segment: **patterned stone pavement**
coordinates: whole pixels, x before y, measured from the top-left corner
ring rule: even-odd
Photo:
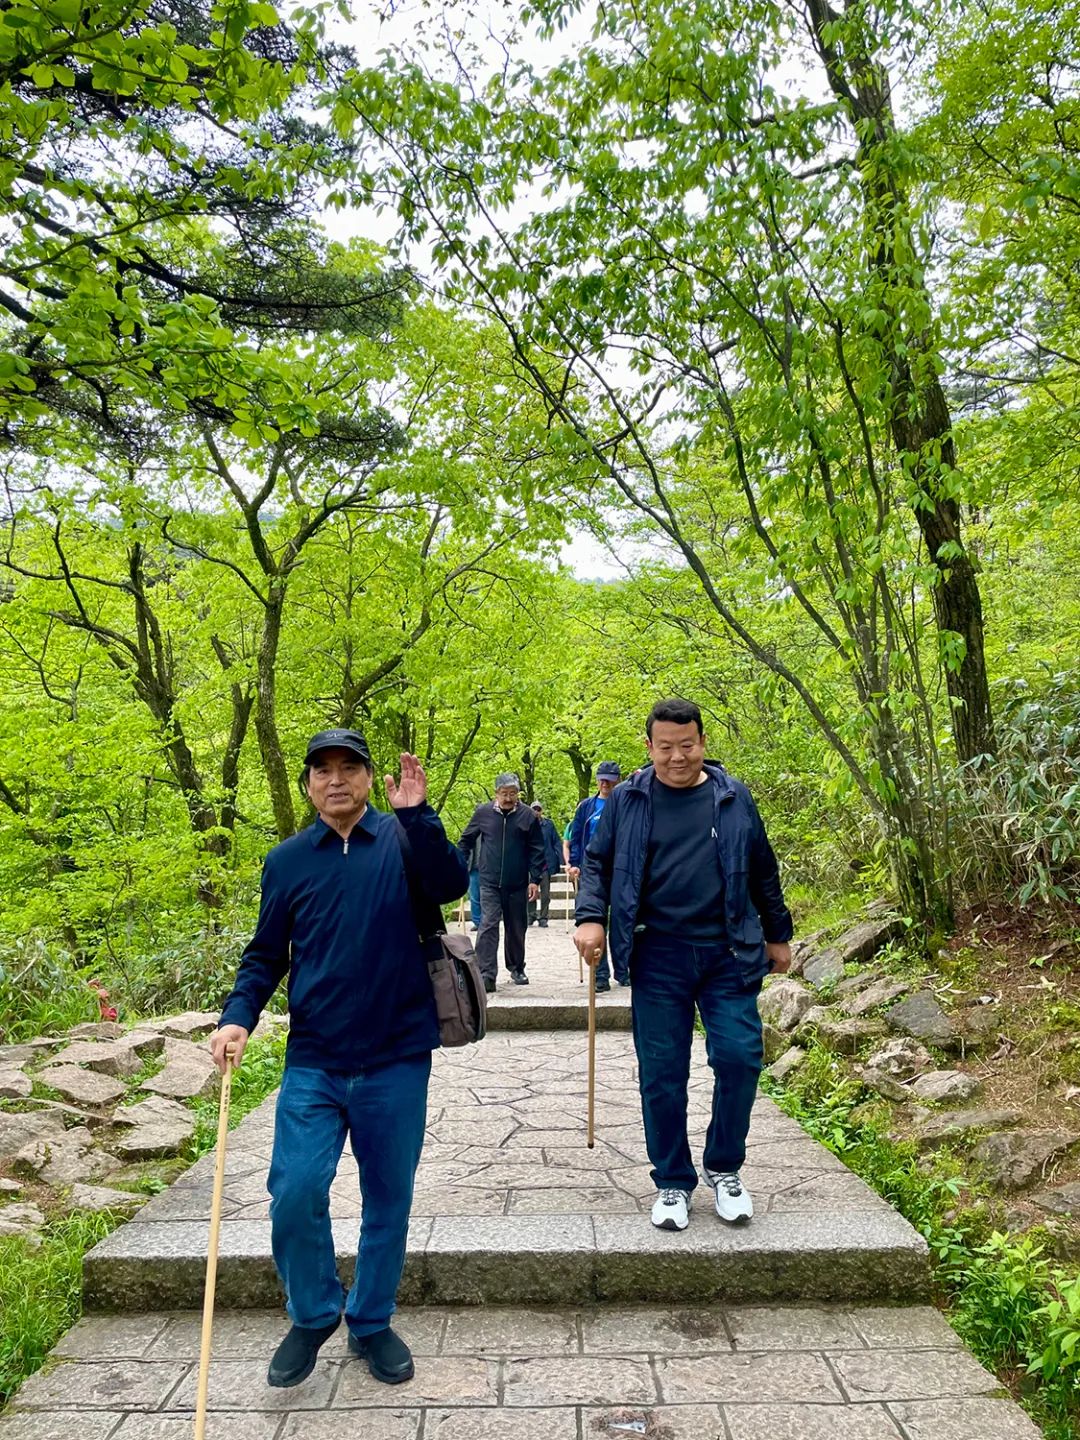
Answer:
[[[265,1384],[266,1361],[287,1323],[279,1312],[224,1312],[217,1317],[210,1385],[208,1440],[628,1440],[1037,1440],[1038,1432],[967,1352],[941,1317],[930,1308],[700,1308],[420,1309],[402,1312],[397,1323],[418,1357],[416,1379],[392,1390],[373,1381],[362,1363],[347,1356],[342,1330],[326,1345],[313,1376],[292,1391],[270,1390]],[[183,1311],[85,1319],[64,1338],[49,1368],[28,1380],[0,1424],[0,1440],[180,1440],[191,1433],[201,1316]]]

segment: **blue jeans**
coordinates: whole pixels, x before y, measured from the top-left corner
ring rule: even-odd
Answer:
[[[745,1143],[763,1057],[762,1027],[757,1007],[760,980],[746,988],[731,952],[725,945],[692,945],[670,935],[637,935],[631,963],[633,1032],[638,1061],[646,1145],[657,1189],[694,1190],[698,1180],[687,1136],[688,1083],[696,1006],[705,1028],[708,1062],[714,1073],[712,1112],[703,1155],[704,1168],[714,1172],[737,1172],[745,1161]]]
[[[404,1263],[414,1179],[424,1140],[431,1057],[429,1052],[354,1074],[346,1074],[287,1066],[277,1102],[272,1160],[268,1179],[273,1257],[286,1294],[288,1315],[299,1327],[318,1328],[335,1322],[344,1311],[349,1330],[359,1337],[372,1334],[389,1326]],[[329,1193],[348,1133],[358,1165],[363,1211],[354,1280],[347,1297],[337,1273],[329,1209]]]
[[[472,924],[479,930],[482,916],[480,901],[480,878],[478,870],[474,870],[469,873],[469,900]]]

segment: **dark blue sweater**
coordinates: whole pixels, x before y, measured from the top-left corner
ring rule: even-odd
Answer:
[[[406,865],[415,893],[435,906],[455,900],[468,889],[468,873],[458,850],[448,841],[437,813],[426,804],[386,814],[369,806],[346,841],[320,819],[267,854],[263,869],[261,909],[255,933],[243,955],[234,987],[223,1008],[220,1025],[238,1024],[250,1031],[283,976],[288,972],[289,1035],[286,1064],[349,1073],[430,1050],[439,1045],[439,1031],[429,977],[410,903]]]

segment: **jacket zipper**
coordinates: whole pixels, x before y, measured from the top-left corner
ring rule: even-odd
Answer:
[[[349,838],[345,836],[343,847],[343,856],[347,857],[349,848]]]

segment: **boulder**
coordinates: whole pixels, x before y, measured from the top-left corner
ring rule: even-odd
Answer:
[[[904,933],[904,924],[898,916],[885,914],[875,914],[845,931],[833,944],[833,948],[839,956],[843,964],[865,964],[888,942]]]
[[[45,1224],[45,1218],[38,1206],[28,1203],[17,1203],[0,1208],[0,1236],[23,1236],[32,1239],[32,1233]]]
[[[36,1112],[16,1113],[0,1112],[0,1160],[15,1155],[26,1145],[36,1139],[61,1135],[66,1131],[62,1115],[54,1111]]]
[[[125,1033],[124,1026],[116,1021],[100,1021],[79,1024],[69,1031],[69,1038],[73,1040],[104,1041],[112,1041],[122,1038]]]
[[[895,1078],[906,1079],[933,1065],[932,1057],[924,1047],[913,1039],[897,1037],[889,1040],[868,1057],[867,1066],[884,1071]]]
[[[780,977],[764,988],[758,998],[758,1009],[763,1019],[784,1032],[793,1030],[813,1004],[812,994],[796,980]]]
[[[165,1045],[165,1037],[160,1030],[139,1025],[124,1035],[116,1043],[130,1049],[144,1061],[161,1053]]]
[[[850,1019],[825,1019],[817,1025],[817,1034],[820,1042],[829,1048],[848,1055],[855,1055],[867,1041],[877,1038],[885,1034],[885,1027],[879,1020]]]
[[[165,1019],[161,1024],[161,1030],[165,1036],[188,1040],[193,1040],[207,1037],[218,1028],[218,1012],[198,1012],[190,1011]]]
[[[962,1140],[975,1132],[985,1130],[995,1130],[1018,1123],[1022,1118],[1022,1112],[1015,1110],[976,1109],[967,1111],[927,1112],[917,1120],[917,1141],[921,1148],[929,1148],[935,1145],[955,1140]]]
[[[55,1137],[34,1140],[22,1148],[12,1160],[12,1166],[20,1174],[34,1177],[55,1188],[104,1177],[118,1168],[115,1159],[105,1151],[94,1146],[89,1129],[77,1127]]]
[[[188,1108],[164,1096],[155,1095],[133,1106],[117,1109],[114,1118],[121,1131],[111,1142],[112,1151],[128,1161],[169,1157],[178,1154],[194,1133],[195,1117]]]
[[[969,1047],[977,1047],[996,1035],[1002,1022],[1000,1011],[998,1005],[975,1005],[954,1013],[952,1017],[953,1023],[964,1043]]]
[[[950,1047],[955,1042],[955,1033],[949,1018],[933,996],[925,991],[920,991],[893,1005],[887,1012],[885,1018],[891,1028],[918,1039],[944,1047]]]
[[[858,1017],[874,1009],[892,1003],[911,989],[910,983],[898,981],[884,976],[845,1001],[843,1008],[850,1015]]]
[[[1045,1163],[1080,1139],[1078,1133],[1065,1131],[1040,1131],[1024,1130],[992,1135],[977,1144],[972,1157],[987,1173],[993,1184],[1007,1190],[1018,1190],[1035,1177]]]
[[[909,1090],[885,1070],[869,1065],[856,1068],[856,1073],[863,1083],[888,1100],[896,1102],[909,1102],[911,1098]]]
[[[33,1087],[33,1082],[21,1069],[11,1066],[0,1067],[0,1099],[25,1099],[31,1095]]]
[[[857,993],[883,978],[881,971],[876,969],[867,969],[847,976],[837,984],[834,992],[837,997],[841,997]]]
[[[20,1042],[0,1045],[0,1068],[19,1067],[45,1053],[45,1047],[35,1042]],[[61,1043],[60,1041],[51,1041],[48,1046],[52,1048]]]
[[[218,1073],[208,1049],[182,1040],[167,1039],[165,1045],[166,1064],[160,1072],[142,1084],[141,1089],[156,1095],[177,1099],[193,1099],[212,1093],[218,1084]]]
[[[772,1025],[766,1022],[762,1026],[765,1064],[770,1064],[776,1061],[789,1046],[790,1037]]]
[[[1032,1203],[1048,1213],[1067,1216],[1080,1215],[1080,1182],[1072,1182],[1039,1192],[1030,1197]]]
[[[836,950],[830,948],[805,964],[803,972],[804,978],[817,989],[825,988],[835,985],[843,979],[845,974],[844,962]]]
[[[0,1177],[0,1195],[11,1195],[21,1193],[23,1186],[18,1180],[6,1177]]]
[[[105,1187],[75,1183],[72,1188],[69,1199],[70,1208],[89,1211],[110,1211],[122,1213],[129,1213],[142,1206],[147,1200],[147,1196]]]
[[[67,1064],[83,1066],[95,1072],[114,1077],[129,1076],[137,1073],[142,1067],[143,1062],[136,1050],[122,1041],[103,1042],[88,1040],[78,1040],[64,1049],[44,1066],[41,1072],[42,1078],[49,1084],[48,1076],[56,1067]]]
[[[123,1126],[157,1124],[194,1124],[194,1118],[191,1111],[185,1105],[163,1096],[152,1095],[146,1099],[131,1105],[118,1107],[113,1116],[114,1124]]]
[[[768,1069],[768,1073],[772,1079],[781,1082],[804,1062],[807,1052],[798,1046],[792,1046],[783,1053]]]
[[[75,1102],[100,1108],[113,1104],[126,1093],[124,1085],[111,1077],[83,1069],[71,1064],[61,1064],[49,1067],[43,1078],[48,1085],[63,1097]]]
[[[927,1072],[912,1083],[911,1090],[920,1101],[935,1103],[962,1102],[972,1098],[983,1086],[977,1077],[954,1070]]]

